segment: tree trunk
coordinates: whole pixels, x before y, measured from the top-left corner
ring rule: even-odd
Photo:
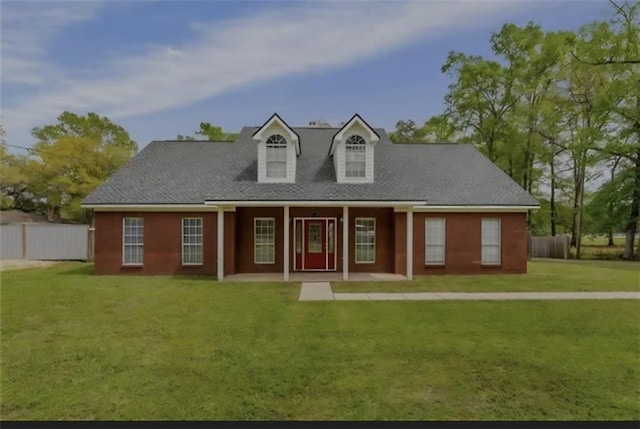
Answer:
[[[59,222],[60,220],[60,207],[54,206],[48,206],[47,211],[47,220],[50,222]]]
[[[556,235],[556,216],[555,193],[555,184],[556,180],[555,175],[555,164],[553,158],[550,164],[551,180],[551,184],[550,207],[550,217],[551,235],[555,237]]]
[[[613,232],[613,226],[609,226],[607,232],[608,238],[608,242],[607,247],[614,247]],[[611,170],[611,182],[613,182],[615,178],[615,172],[619,163],[621,158],[617,157],[615,160]],[[609,201],[608,208],[608,215],[610,219],[613,217],[613,203]]]
[[[579,187],[579,169],[577,165],[574,168],[574,194],[572,212],[572,218],[571,235],[570,246],[576,247],[577,243],[577,233],[578,215]]]
[[[636,153],[634,186],[633,190],[630,215],[625,230],[626,235],[625,246],[623,253],[623,258],[629,260],[634,260],[634,246],[637,229],[638,220],[640,212],[640,150]]]
[[[581,255],[582,214],[583,203],[584,197],[584,183],[586,175],[586,166],[583,161],[579,169],[579,176],[577,198],[576,204],[573,204],[578,208],[574,215],[576,216],[575,229],[574,233],[575,235],[576,259],[580,259]]]

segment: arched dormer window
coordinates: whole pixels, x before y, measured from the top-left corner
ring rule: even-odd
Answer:
[[[345,141],[345,177],[350,178],[362,178],[366,177],[366,142],[360,135],[352,135]]]
[[[287,178],[287,141],[281,134],[274,134],[269,137],[266,142],[266,178]]]

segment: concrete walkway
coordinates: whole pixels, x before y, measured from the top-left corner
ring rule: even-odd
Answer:
[[[301,290],[299,298],[300,301],[319,301],[334,300],[334,296],[329,282],[306,282],[302,283]]]
[[[640,299],[640,292],[508,292],[468,293],[426,292],[404,293],[333,293],[329,282],[306,282],[302,284],[299,301],[328,301],[332,300],[343,301],[380,301],[403,300],[470,300],[475,301],[484,300],[495,301],[518,300],[599,300]]]

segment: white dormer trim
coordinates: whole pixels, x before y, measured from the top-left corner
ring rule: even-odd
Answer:
[[[368,139],[367,136],[363,136],[367,142],[374,144],[379,141],[380,137],[373,128],[368,125],[367,122],[362,119],[359,114],[356,113],[350,120],[345,123],[339,131],[334,135],[330,149],[330,155],[333,156],[335,148],[337,142],[343,142],[352,134],[346,135],[352,127],[357,124],[366,130],[368,134]]]
[[[381,137],[356,113],[334,136],[331,145],[329,153],[333,158],[334,166],[338,183],[374,183],[374,147]],[[364,177],[347,177],[346,170],[346,143],[351,136],[360,136],[365,142],[365,173]]]
[[[266,142],[266,141],[270,135],[265,135],[274,125],[278,125],[285,130],[288,134],[284,136],[288,141],[295,143],[296,152],[296,156],[299,156],[301,152],[299,138],[298,134],[276,113],[275,113],[253,134],[252,138],[259,141]]]
[[[257,154],[258,174],[257,181],[260,183],[294,183],[296,175],[296,166],[297,156],[300,155],[300,140],[298,134],[290,127],[276,113],[262,126],[252,135],[253,139],[257,141]],[[281,135],[286,141],[286,173],[285,177],[267,177],[267,142],[272,135]]]

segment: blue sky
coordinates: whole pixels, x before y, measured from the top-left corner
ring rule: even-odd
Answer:
[[[172,139],[178,134],[192,134],[202,120],[212,122],[229,131],[237,131],[244,125],[259,125],[276,111],[291,125],[306,125],[310,120],[324,119],[336,125],[358,111],[371,125],[392,130],[399,119],[413,119],[419,123],[443,110],[443,98],[450,80],[439,72],[449,50],[490,56],[488,39],[506,21],[523,25],[532,20],[548,30],[574,29],[592,20],[606,19],[610,12],[606,1],[479,0],[349,1],[320,0],[316,1],[159,1],[93,0],[59,1],[6,0],[2,1],[2,122],[10,144],[29,146],[34,143],[29,134],[30,128],[55,122],[56,116],[66,109],[80,113],[91,111],[108,116],[126,128],[142,148],[152,139]]]

